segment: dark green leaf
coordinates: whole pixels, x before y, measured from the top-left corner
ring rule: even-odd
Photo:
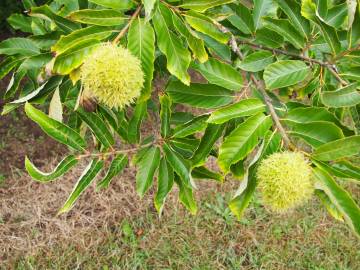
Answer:
[[[97,189],[106,188],[109,186],[113,178],[123,171],[128,162],[128,159],[126,155],[120,154],[113,159],[106,175],[101,181],[97,183]]]

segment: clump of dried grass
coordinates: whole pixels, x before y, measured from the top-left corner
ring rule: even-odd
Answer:
[[[126,168],[122,175],[115,178],[109,188],[99,192],[95,192],[95,183],[82,194],[72,211],[67,214],[57,216],[57,212],[65,201],[86,164],[82,163],[57,181],[46,184],[34,182],[25,172],[9,178],[6,183],[6,187],[0,189],[1,202],[0,209],[0,216],[2,220],[0,227],[0,261],[10,263],[19,256],[35,255],[39,250],[46,250],[57,244],[66,242],[74,245],[80,249],[90,248],[100,244],[103,240],[103,235],[117,228],[123,219],[127,219],[142,215],[150,211],[156,213],[153,204],[154,187],[144,199],[140,200],[135,190],[135,168]],[[174,210],[179,214],[184,212],[183,207],[179,206],[176,188],[169,197],[165,209],[165,217],[173,214]],[[203,195],[211,190],[219,189],[216,184],[209,181],[201,181],[199,189]],[[54,159],[41,169],[49,172],[56,164]],[[198,191],[197,197],[201,196]]]

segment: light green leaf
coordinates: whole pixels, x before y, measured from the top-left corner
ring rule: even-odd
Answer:
[[[342,213],[345,221],[352,230],[360,237],[360,208],[351,197],[349,193],[336,183],[336,182],[327,172],[320,168],[314,168],[313,172],[317,180],[317,183],[319,186],[336,206],[338,210]]]
[[[158,173],[158,179],[157,192],[155,197],[154,202],[155,207],[159,214],[159,216],[161,216],[164,204],[167,197],[173,186],[174,180],[174,172],[172,168],[168,163],[165,158],[162,158],[160,162]]]
[[[322,161],[329,161],[338,159],[351,156],[356,155],[360,153],[360,136],[352,136],[330,142],[318,147],[312,155],[314,159]]]
[[[173,169],[180,178],[182,183],[190,189],[193,184],[194,186],[191,176],[191,168],[190,163],[174,151],[171,148],[167,143],[163,143],[163,151],[165,155],[166,160],[167,160]]]
[[[209,123],[220,124],[228,121],[232,119],[246,116],[250,116],[265,111],[265,106],[263,102],[261,100],[253,98],[248,98],[250,99],[245,99],[213,112],[211,114],[208,120],[206,121]]]
[[[115,26],[122,25],[128,18],[118,11],[109,9],[99,10],[87,9],[83,9],[85,10],[81,10],[73,12],[68,16],[71,20],[82,23],[103,26]]]
[[[225,44],[229,41],[229,34],[221,32],[218,28],[209,17],[206,16],[195,12],[190,11],[185,14],[185,18],[188,23],[196,30],[204,34],[209,36],[219,42]]]
[[[99,26],[92,26],[77,30],[68,35],[64,36],[61,36],[61,37],[54,46],[50,47],[52,48],[50,49],[58,55],[73,47],[78,44],[83,42],[86,40],[98,40],[100,41],[110,36],[112,32],[115,32],[111,28]]]
[[[145,15],[147,20],[149,20],[152,16],[154,9],[155,6],[158,2],[158,0],[142,0],[143,6],[144,4],[145,11]]]
[[[97,183],[97,190],[104,188],[108,188],[113,178],[123,171],[128,162],[128,158],[127,156],[122,154],[118,154],[112,161],[106,175],[101,181]]]
[[[197,167],[201,166],[205,164],[206,160],[214,146],[215,143],[219,138],[222,134],[224,129],[224,125],[219,125],[209,124],[206,129],[203,136],[202,137],[199,145],[196,149],[191,158],[192,167]]]
[[[356,166],[351,163],[347,161],[340,161],[335,163],[329,164],[322,162],[313,160],[313,163],[325,169],[334,176],[342,179],[343,181],[344,177],[346,179],[356,180],[356,183],[359,184],[360,182],[360,167]]]
[[[317,189],[315,191],[315,195],[319,198],[321,202],[326,208],[330,215],[336,219],[342,222],[344,221],[342,213],[337,209],[336,205],[332,203],[330,199],[326,194],[324,191]]]
[[[250,54],[245,57],[237,67],[243,70],[253,72],[257,72],[265,69],[269,64],[273,63],[273,56],[271,52],[263,51],[258,51],[260,52],[255,52]]]
[[[54,93],[50,102],[49,107],[49,112],[48,114],[51,118],[60,122],[63,122],[63,110],[60,96],[59,89],[60,88],[57,88]]]
[[[69,74],[72,71],[77,68],[83,63],[84,59],[96,49],[100,44],[99,40],[92,39],[90,40],[85,40],[76,44],[76,45],[70,48],[61,54],[56,57],[53,68],[53,72],[58,74],[65,75]]]
[[[87,112],[81,108],[80,108],[75,112],[77,112],[81,119],[81,120],[85,122],[95,136],[104,147],[107,148],[111,147],[115,142],[113,137],[107,126],[101,118],[95,113]]]
[[[175,103],[181,103],[190,105],[194,107],[210,109],[220,107],[229,104],[233,99],[233,92],[215,85],[209,84],[198,84],[194,83],[189,86],[187,86],[177,81],[172,81],[167,87],[166,91]]]
[[[193,53],[195,58],[199,60],[202,63],[207,61],[208,59],[208,55],[205,49],[204,42],[195,31],[194,31],[184,22],[180,19],[180,17],[173,13],[173,22],[176,29],[181,35],[185,37],[190,48]]]
[[[287,19],[283,19],[263,18],[264,22],[266,22],[266,27],[276,32],[280,35],[282,36],[288,41],[295,47],[299,49],[303,48],[305,43],[304,39],[299,33],[291,24]]]
[[[58,214],[61,214],[70,211],[73,206],[78,198],[92,182],[103,167],[104,163],[102,160],[97,160],[93,159],[90,163],[84,170],[82,174],[74,187],[73,191],[72,191],[67,200],[63,206],[59,211]]]
[[[181,41],[169,28],[167,24],[168,21],[172,21],[172,16],[170,11],[165,7],[159,4],[159,8],[156,11],[153,18],[153,22],[157,36],[157,43],[160,50],[167,58],[167,68],[171,74],[175,76],[185,84],[188,85],[190,84],[190,77],[187,71],[191,61],[191,56],[189,51],[183,45]]]
[[[81,28],[82,27],[78,24],[73,22],[53,12],[49,6],[45,5],[38,7],[32,7],[29,15],[35,17],[36,17],[47,20],[47,21],[54,22],[58,28],[66,33],[70,33]]]
[[[256,146],[258,143],[259,138],[263,136],[270,127],[272,123],[270,116],[265,116],[262,112],[249,118],[242,123],[227,136],[222,144],[219,149],[219,153],[218,162],[219,166],[224,173],[228,172],[231,165],[246,157]]]
[[[115,0],[89,0],[89,2],[102,6],[107,8],[118,9],[128,9],[132,7],[133,7],[133,1],[129,0],[113,1]]]
[[[211,84],[215,84],[230,90],[238,91],[242,88],[243,84],[243,80],[241,74],[234,68],[230,65],[224,63],[214,58],[210,58],[207,62],[203,63],[195,63],[191,66],[193,68],[201,73]]]
[[[41,182],[48,182],[54,180],[67,172],[78,163],[78,159],[73,155],[68,155],[70,156],[65,157],[56,167],[53,171],[49,173],[45,173],[39,170],[28,158],[29,157],[25,157],[25,167],[30,176],[35,180]]]
[[[25,103],[25,111],[26,115],[40,126],[43,131],[56,140],[76,150],[81,151],[85,150],[86,146],[86,143],[82,137],[75,131],[69,127],[57,121],[52,119],[42,112],[34,107],[29,103]]]
[[[322,92],[321,95],[321,100],[325,106],[336,108],[355,106],[360,103],[360,94],[358,89],[357,91],[357,89],[359,85],[358,83],[353,83],[351,84],[346,86],[336,90],[337,91],[330,91]]]
[[[0,42],[0,54],[11,55],[20,54],[18,55],[31,56],[36,55],[40,53],[40,50],[36,43],[31,40],[27,38],[10,38]]]
[[[222,5],[230,3],[236,1],[234,0],[184,0],[182,5],[179,7],[181,7],[185,9],[189,9],[200,12],[204,12],[208,9],[213,7]]]
[[[144,86],[142,91],[142,95],[140,98],[140,100],[144,101],[150,98],[152,89],[152,83],[154,70],[155,52],[155,36],[154,31],[150,23],[142,19],[137,19],[131,24],[127,38],[128,40],[128,48],[132,54],[138,57],[141,61],[142,71],[144,72],[145,78]]]
[[[159,99],[160,99],[160,106],[161,104],[160,115],[161,125],[160,129],[161,135],[164,139],[165,138],[170,134],[170,129],[171,109],[171,102],[170,98],[166,95],[161,95]]]
[[[293,85],[301,82],[308,76],[310,69],[303,61],[295,60],[282,60],[269,65],[265,69],[263,77],[265,81],[266,87],[271,90],[273,89],[285,87]]]
[[[160,161],[160,152],[159,148],[155,147],[151,147],[146,149],[141,158],[136,164],[137,168],[136,181],[136,190],[141,199],[151,186],[152,185],[155,172],[159,165]]]

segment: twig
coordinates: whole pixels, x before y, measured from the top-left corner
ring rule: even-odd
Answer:
[[[132,23],[137,17],[139,14],[142,8],[142,5],[139,5],[136,10],[132,15],[129,21],[125,26],[120,32],[117,37],[113,40],[113,44],[115,44],[119,43],[120,39],[125,35]]]
[[[269,110],[271,116],[284,142],[285,147],[292,149],[295,149],[294,145],[293,145],[280,121],[280,120],[272,104],[271,99],[266,92],[264,87],[261,82],[257,80],[253,74],[250,74],[250,78],[264,97],[264,100]],[[244,58],[239,48],[238,49],[238,45],[234,36],[231,36],[230,43],[231,48],[234,53],[236,53],[241,60]]]

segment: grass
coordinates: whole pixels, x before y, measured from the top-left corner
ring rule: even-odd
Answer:
[[[325,269],[360,269],[360,242],[343,224],[337,223],[330,219],[316,200],[311,201],[308,205],[285,216],[274,215],[262,207],[258,199],[250,207],[244,219],[239,222],[231,216],[226,208],[226,199],[214,194],[210,197],[202,200],[201,211],[198,215],[192,216],[184,212],[177,206],[168,206],[170,214],[159,220],[154,212],[149,209],[145,215],[121,221],[113,228],[107,228],[102,236],[102,243],[93,249],[79,249],[75,243],[65,243],[41,251],[31,256],[19,258],[14,265],[14,269],[175,269]]]

